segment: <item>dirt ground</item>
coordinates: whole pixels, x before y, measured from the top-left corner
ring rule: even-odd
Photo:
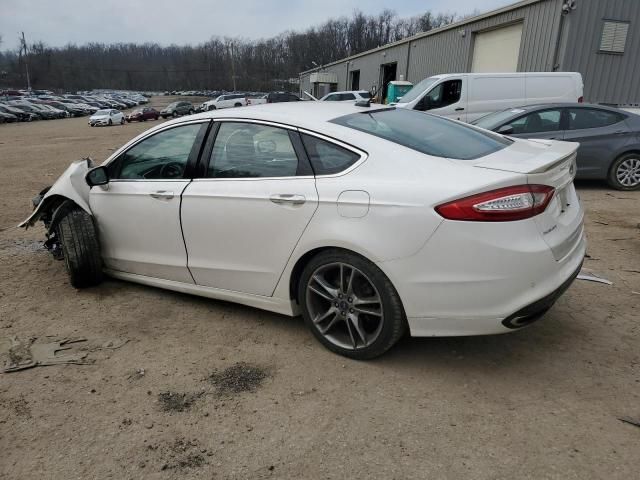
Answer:
[[[588,251],[585,267],[613,281],[613,286],[577,280],[544,319],[524,330],[509,335],[465,338],[405,339],[382,359],[358,363],[332,354],[315,341],[301,321],[245,307],[112,280],[89,290],[75,291],[68,283],[63,264],[38,248],[44,232],[41,226],[25,231],[15,226],[30,213],[30,197],[57,177],[71,161],[89,155],[101,162],[112,150],[157,122],[90,129],[85,118],[0,126],[0,339],[16,336],[44,341],[50,336],[128,339],[122,347],[95,353],[95,364],[39,367],[0,375],[0,479],[148,479],[192,478],[249,479],[259,478],[502,479],[536,479],[639,478],[640,429],[617,418],[640,418],[640,195],[613,191],[598,183],[577,185],[587,213]],[[155,107],[174,99],[156,97]]]

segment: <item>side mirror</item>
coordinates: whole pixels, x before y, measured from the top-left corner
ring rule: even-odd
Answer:
[[[91,187],[99,185],[105,185],[109,183],[109,180],[107,167],[103,166],[99,166],[89,171],[86,175],[85,179],[87,184]]]
[[[514,133],[514,129],[513,126],[509,125],[504,125],[499,128],[498,127],[497,133],[504,135],[509,135]]]

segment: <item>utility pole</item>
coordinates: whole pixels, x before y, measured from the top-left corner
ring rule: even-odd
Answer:
[[[230,47],[231,53],[232,78],[233,88],[234,93],[236,90],[236,77],[235,73],[234,52],[234,48],[233,50],[234,44],[232,40]]]
[[[21,41],[21,52],[23,48],[24,50],[24,60],[26,72],[27,86],[27,91],[31,91],[30,77],[29,73],[28,60],[28,55],[27,46],[24,33],[25,32],[21,32],[22,36]]]

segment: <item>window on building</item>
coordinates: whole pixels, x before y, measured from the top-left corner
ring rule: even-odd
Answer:
[[[630,23],[628,22],[605,20],[603,26],[600,47],[600,51],[603,52],[620,54],[624,53]]]

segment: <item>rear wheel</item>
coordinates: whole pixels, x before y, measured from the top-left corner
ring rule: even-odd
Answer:
[[[235,102],[234,107],[240,107],[243,105],[240,103],[236,103]]]
[[[614,161],[609,171],[608,182],[611,187],[620,190],[636,190],[640,188],[640,153],[632,153],[623,155]]]
[[[406,324],[402,305],[398,294],[388,278],[377,266],[356,254],[339,250],[334,250],[320,253],[310,261],[303,270],[298,287],[298,298],[302,308],[303,318],[318,340],[333,352],[352,358],[362,360],[373,358],[383,354],[395,344],[404,333]]]
[[[103,278],[100,250],[97,232],[91,216],[83,210],[77,208],[71,210],[60,220],[56,230],[63,252],[65,264],[71,285],[77,288],[82,288],[100,284]]]

